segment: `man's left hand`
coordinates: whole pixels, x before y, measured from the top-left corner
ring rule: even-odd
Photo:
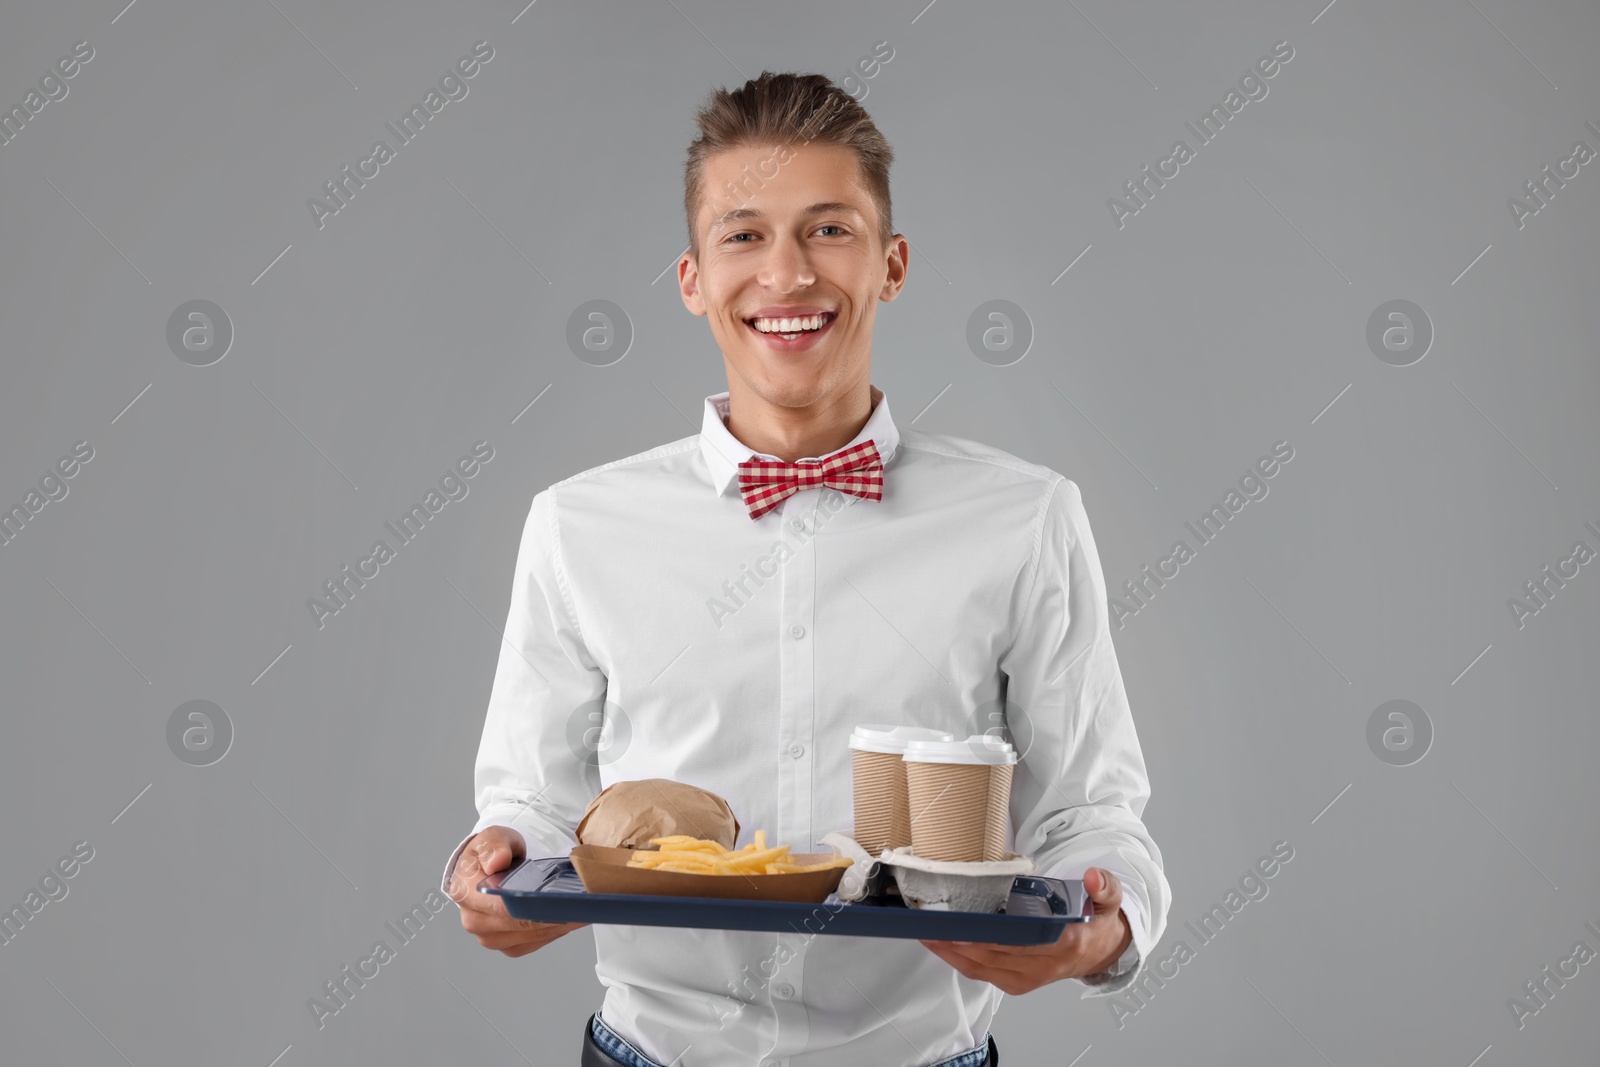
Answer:
[[[1121,956],[1132,940],[1131,929],[1121,907],[1123,893],[1118,878],[1101,868],[1090,868],[1083,877],[1084,888],[1094,904],[1094,914],[1088,922],[1068,924],[1054,944],[1020,946],[966,942],[922,940],[922,944],[967,977],[990,982],[1008,995],[1021,995],[1055,981],[1099,973],[1111,967]]]

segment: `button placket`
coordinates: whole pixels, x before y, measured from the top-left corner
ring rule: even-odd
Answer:
[[[789,950],[783,963],[774,971],[767,987],[768,999],[776,1026],[776,1031],[769,1052],[783,1056],[804,1047],[810,1036],[810,1025],[807,1010],[799,1001],[801,994],[799,984],[810,939],[796,934],[777,934],[779,942]]]
[[[793,556],[782,569],[782,591],[778,636],[780,675],[779,712],[775,741],[781,755],[777,776],[779,820],[777,841],[796,843],[797,851],[805,851],[812,838],[812,769],[809,748],[815,725],[814,649],[816,644],[813,630],[815,603],[816,563],[814,535],[801,540],[795,536],[787,539],[796,546]],[[819,490],[803,490],[789,497],[784,503],[784,522],[799,523],[803,529],[816,530],[816,511],[821,494]]]
[[[814,537],[817,529],[819,490],[803,490],[789,497],[783,505],[783,521],[791,531],[785,538],[794,553],[781,569],[781,598],[775,638],[780,672],[777,731],[773,739],[777,747],[777,842],[797,843],[797,850],[805,851],[812,838],[812,764],[810,749],[815,722],[814,627],[816,568]],[[776,1030],[770,1052],[781,1055],[805,1045],[809,1031],[806,1009],[799,1001],[798,979],[808,945],[796,935],[777,935],[792,951],[792,956],[773,974],[768,989]]]

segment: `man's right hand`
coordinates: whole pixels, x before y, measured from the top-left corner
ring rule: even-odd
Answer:
[[[584,923],[542,923],[511,918],[501,896],[476,892],[476,886],[488,874],[506,870],[525,856],[524,842],[520,834],[506,827],[491,826],[471,838],[458,857],[449,890],[451,898],[459,905],[463,929],[476,936],[479,944],[514,958],[533,952],[567,933],[590,924]]]

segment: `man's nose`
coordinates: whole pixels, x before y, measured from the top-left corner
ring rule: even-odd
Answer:
[[[790,237],[777,237],[772,240],[757,279],[763,287],[780,292],[788,292],[813,284],[815,277],[805,244]]]

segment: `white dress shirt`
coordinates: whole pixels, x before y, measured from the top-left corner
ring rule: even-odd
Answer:
[[[751,520],[736,483],[736,464],[756,454],[726,428],[728,392],[706,398],[701,433],[570,476],[535,495],[521,540],[510,606],[475,768],[476,832],[496,824],[518,829],[531,856],[566,856],[584,808],[600,789],[622,779],[674,778],[726,798],[740,823],[739,848],[757,831],[797,852],[830,851],[818,838],[853,826],[852,767],[846,740],[857,723],[921,725],[965,736],[1006,724],[1021,755],[1011,787],[1009,844],[1047,875],[1071,879],[1098,865],[1120,878],[1133,943],[1109,971],[1082,979],[1084,997],[1114,994],[1133,982],[1165,928],[1171,895],[1158,849],[1140,819],[1151,790],[1111,638],[1104,579],[1077,485],[1056,472],[970,440],[896,427],[881,390],[872,386],[873,412],[851,445],[871,438],[885,463],[883,498],[874,502],[824,487],[800,490],[759,520]],[[605,1022],[660,1064],[927,1065],[984,1044],[1003,994],[990,983],[966,978],[916,940],[593,924]],[[447,889],[458,845],[441,880]]]

